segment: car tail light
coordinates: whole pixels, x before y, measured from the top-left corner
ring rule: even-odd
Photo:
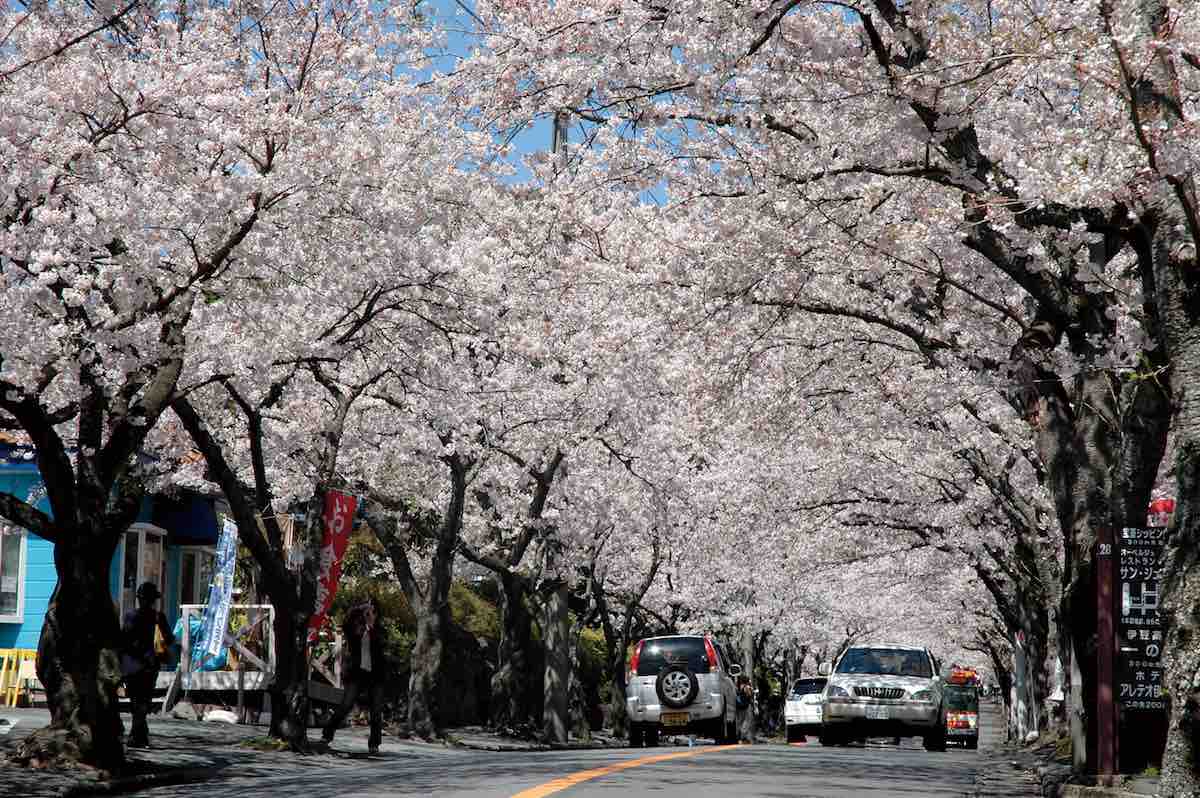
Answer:
[[[947,728],[954,729],[972,729],[977,727],[977,717],[976,713],[962,712],[951,712],[947,714]]]
[[[715,648],[711,640],[705,636],[704,641],[705,649],[709,666],[711,670],[716,670],[718,666],[718,661]]]
[[[641,651],[645,641],[639,641],[635,647],[629,661],[629,667],[630,677],[636,674]]]

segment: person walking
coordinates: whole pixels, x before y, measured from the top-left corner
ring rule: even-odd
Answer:
[[[378,603],[372,598],[350,610],[343,624],[343,700],[323,728],[322,739],[326,744],[331,743],[337,730],[363,694],[369,697],[370,727],[368,750],[372,755],[377,753],[382,739],[382,696],[386,670],[384,655],[384,637]]]
[[[136,608],[127,612],[123,620],[121,667],[127,696],[131,702],[132,726],[126,745],[132,748],[149,748],[149,737],[147,720],[161,664],[160,658],[175,640],[164,614],[156,608],[160,593],[155,583],[148,581],[141,584],[136,591]]]

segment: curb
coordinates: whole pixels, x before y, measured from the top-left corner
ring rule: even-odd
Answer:
[[[1129,792],[1118,788],[1068,784],[1060,786],[1057,795],[1062,798],[1146,798],[1145,794]]]
[[[153,787],[181,784],[190,784],[211,780],[217,777],[223,768],[197,768],[193,767],[162,771],[87,783],[80,783],[66,787],[58,793],[61,798],[78,798],[82,796],[105,795],[116,795]]]
[[[600,743],[589,743],[581,742],[560,744],[532,743],[477,742],[473,741],[456,740],[445,744],[450,747],[497,752],[539,752],[569,750],[600,750],[616,748],[621,746]]]

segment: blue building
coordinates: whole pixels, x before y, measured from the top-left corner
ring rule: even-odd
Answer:
[[[173,625],[181,604],[203,604],[206,598],[215,552],[218,528],[214,497],[187,495],[178,498],[155,496],[145,498],[136,521],[126,530],[110,565],[110,591],[120,617],[134,606],[134,592],[141,581],[157,582],[163,595],[161,607]],[[52,543],[0,517],[0,648],[36,648],[51,595],[57,582]],[[30,448],[15,444],[0,433],[0,491],[29,502],[49,514],[49,502]]]

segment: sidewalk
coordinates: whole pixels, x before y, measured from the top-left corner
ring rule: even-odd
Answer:
[[[5,794],[42,798],[73,798],[77,796],[118,794],[158,785],[196,782],[220,778],[242,768],[253,767],[256,772],[294,772],[296,766],[353,767],[355,762],[368,758],[367,726],[352,726],[340,729],[331,748],[321,751],[318,728],[308,730],[316,748],[312,754],[302,755],[279,749],[277,742],[268,738],[266,724],[240,725],[217,721],[185,720],[152,716],[149,722],[151,749],[128,749],[126,770],[113,779],[89,767],[66,769],[53,765],[36,769],[8,764],[6,755],[31,732],[48,724],[50,717],[45,709],[0,708],[0,780]],[[445,730],[445,741],[428,742],[385,734],[378,757],[432,754],[458,748],[498,751],[534,751],[607,747],[623,743],[601,734],[593,742],[574,741],[558,746],[501,737],[479,726]],[[129,728],[129,715],[123,715],[123,721]]]
[[[1040,742],[1035,744],[1017,746],[1008,744],[990,754],[993,762],[992,772],[1021,771],[1028,774],[1038,784],[1041,795],[1053,798],[1143,798],[1157,794],[1158,778],[1125,774],[1118,776],[1112,786],[1101,786],[1094,784],[1071,783],[1071,764],[1056,757],[1055,747],[1052,742]],[[984,790],[979,795],[990,794]]]

